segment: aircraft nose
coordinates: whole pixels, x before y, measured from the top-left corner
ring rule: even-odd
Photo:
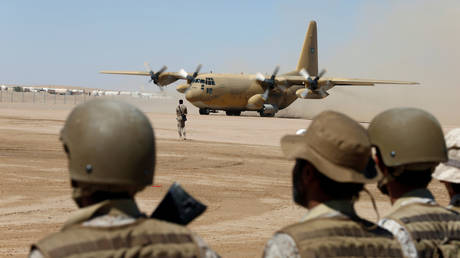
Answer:
[[[192,102],[200,100],[201,96],[201,91],[202,90],[198,89],[191,88],[186,92],[185,97],[189,102]]]

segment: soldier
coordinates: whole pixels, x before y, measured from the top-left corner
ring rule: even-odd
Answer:
[[[366,170],[366,166],[371,157],[371,146],[365,129],[359,124],[350,118],[340,113],[330,111],[326,111],[315,117],[307,131],[303,132],[299,135],[288,135],[283,137],[281,141],[281,147],[287,158],[297,160],[293,169],[293,199],[299,205],[309,209],[302,222],[288,226],[276,233],[268,242],[265,248],[264,257],[268,258],[277,257],[402,257],[400,245],[389,232],[373,223],[359,217],[354,210],[354,202],[364,188],[364,184],[376,182],[379,176],[376,170]]]
[[[146,217],[138,208],[134,199],[135,194],[153,183],[155,160],[155,141],[152,127],[147,117],[134,106],[113,100],[92,100],[76,107],[68,117],[62,130],[60,139],[68,158],[71,184],[73,190],[72,197],[80,209],[68,220],[60,231],[44,238],[32,246],[29,257],[199,257],[218,257],[215,253],[197,236],[185,227]]]
[[[438,121],[430,114],[422,110],[413,108],[394,108],[377,115],[371,122],[368,129],[371,144],[376,147],[375,161],[379,170],[383,173],[384,177],[379,183],[379,189],[391,199],[392,207],[387,216],[380,221],[379,225],[389,230],[400,242],[403,248],[403,252],[406,257],[458,257],[460,230],[460,216],[438,205],[427,187],[431,179],[431,175],[435,167],[441,162],[447,161],[447,152],[442,130]]]
[[[183,104],[183,100],[181,98],[179,101],[179,104],[176,108],[176,116],[178,131],[179,137],[185,140],[186,138],[185,123],[187,120],[187,107]]]
[[[433,178],[434,178],[444,183],[451,199],[450,203],[448,208],[457,212],[460,213],[460,127],[452,130],[446,135],[445,139],[448,151],[448,161],[439,165],[433,174]]]

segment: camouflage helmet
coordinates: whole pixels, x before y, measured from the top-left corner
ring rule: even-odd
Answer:
[[[371,122],[368,129],[371,144],[379,150],[384,164],[388,167],[394,167],[403,166],[407,167],[412,166],[411,169],[417,170],[422,169],[427,169],[447,160],[447,152],[442,129],[436,118],[429,113],[420,109],[414,108],[394,108],[383,112],[376,116]]]
[[[106,185],[142,188],[153,183],[155,160],[155,143],[153,129],[148,119],[140,110],[133,106],[119,101],[98,99],[89,101],[76,107],[67,118],[64,127],[61,131],[61,140],[68,157],[71,180],[79,182],[100,185]]]

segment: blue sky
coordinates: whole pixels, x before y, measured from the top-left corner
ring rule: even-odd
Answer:
[[[319,24],[320,50],[325,49],[320,54],[323,59],[328,59],[328,50],[334,50],[338,37],[343,41],[353,34],[362,1],[21,1],[0,1],[0,30],[2,34],[0,44],[0,83],[73,85],[108,88],[124,88],[132,84],[144,84],[144,78],[100,75],[97,71],[105,69],[143,70],[143,61],[148,61],[154,69],[166,64],[171,72],[181,68],[192,70],[198,63],[202,63],[204,72],[211,69],[217,72],[271,72],[276,65],[280,63],[282,72],[294,69],[309,20],[316,19]]]

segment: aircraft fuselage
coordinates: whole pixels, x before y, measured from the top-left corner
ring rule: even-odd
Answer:
[[[247,74],[211,74],[200,74],[191,84],[185,92],[185,98],[191,103],[197,107],[203,109],[207,109],[231,111],[260,111],[247,108],[248,100],[253,96],[257,94],[263,94],[264,90],[256,80],[255,75]],[[271,92],[266,104],[275,105],[278,109],[282,109],[288,106],[298,98],[295,94],[296,90],[304,86],[300,85],[298,87],[292,86],[284,90],[277,90]]]

